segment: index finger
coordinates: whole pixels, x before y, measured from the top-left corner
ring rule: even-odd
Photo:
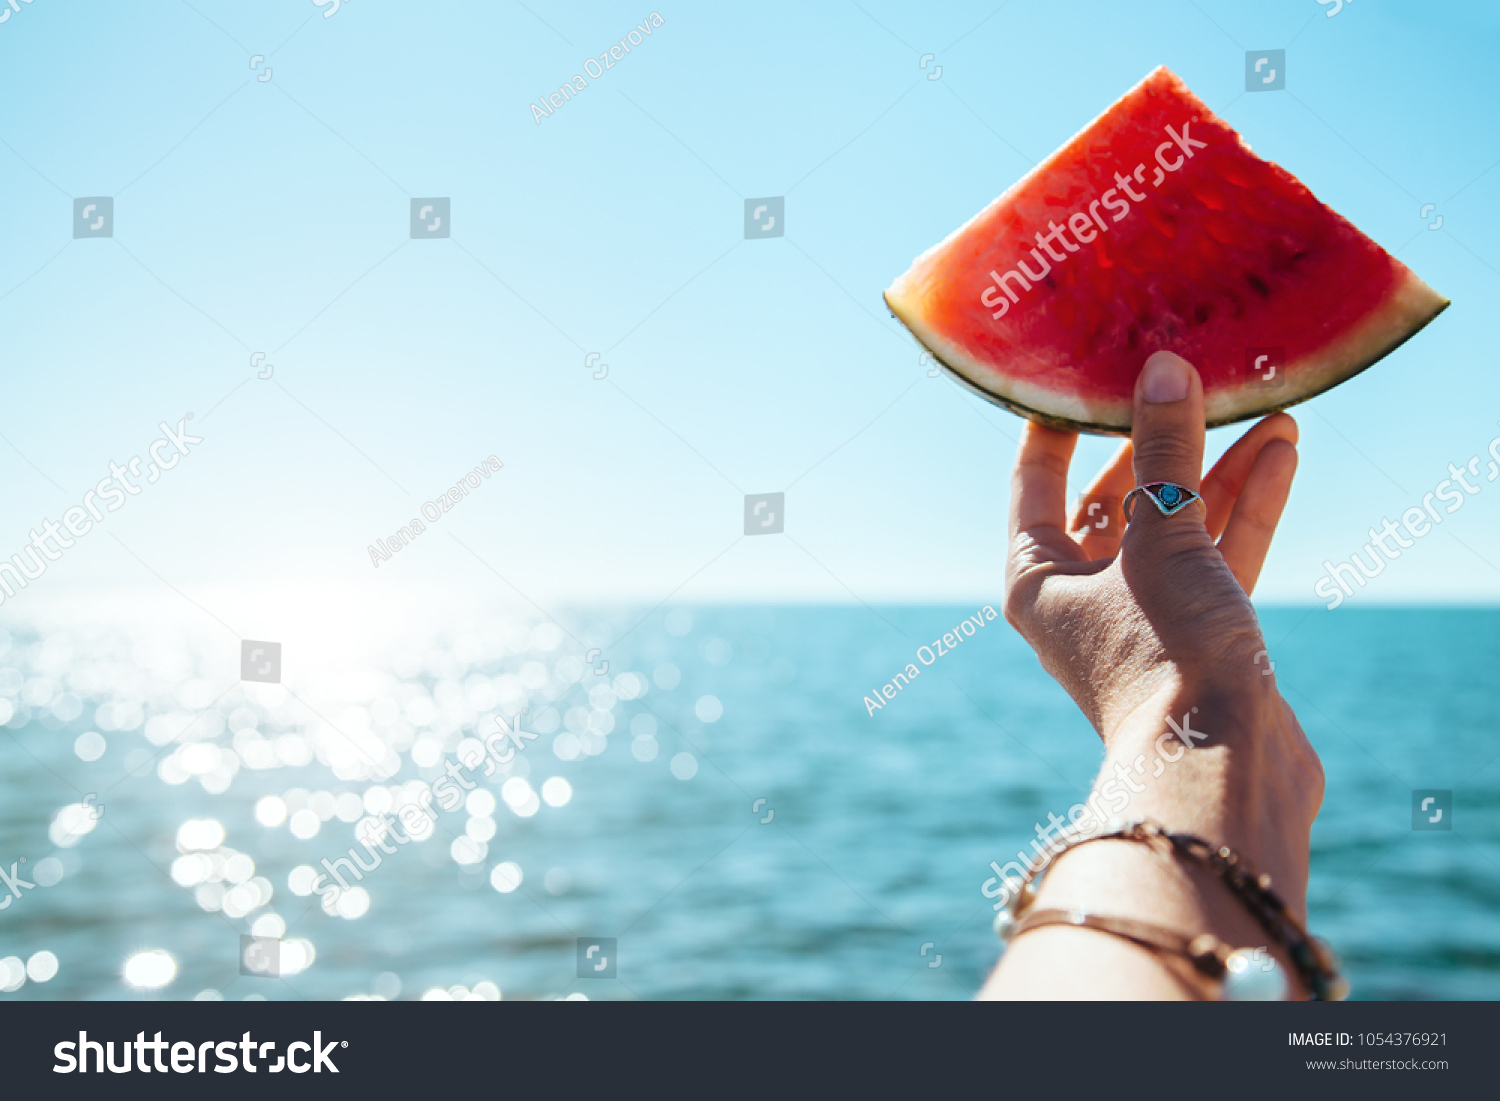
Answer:
[[[1028,421],[1025,426],[1012,479],[1012,498],[1010,520],[1010,536],[1013,543],[1018,534],[1052,526],[1066,536],[1066,506],[1068,470],[1077,439],[1076,433],[1062,431]]]

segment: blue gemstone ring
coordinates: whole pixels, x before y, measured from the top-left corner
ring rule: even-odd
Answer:
[[[1195,501],[1202,500],[1198,494],[1178,484],[1167,482],[1153,482],[1132,489],[1121,504],[1127,524],[1133,514],[1134,500],[1137,494],[1143,494],[1152,500],[1163,515],[1170,516],[1182,510]]]

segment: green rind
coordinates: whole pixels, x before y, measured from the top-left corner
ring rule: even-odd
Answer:
[[[925,343],[892,306],[887,296],[883,294],[883,299],[891,313],[949,376],[985,400],[1024,418],[1054,429],[1094,435],[1125,437],[1130,436],[1130,426],[1107,425],[1073,420],[1037,410],[996,394],[979,385],[945,361],[939,353]],[[1350,371],[1320,387],[1280,403],[1272,403],[1228,417],[1206,423],[1206,428],[1212,429],[1264,416],[1295,406],[1318,396],[1358,375],[1394,351],[1428,325],[1452,303],[1444,297],[1433,311],[1392,342]]]

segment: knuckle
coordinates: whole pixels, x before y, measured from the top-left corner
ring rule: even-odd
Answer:
[[[1195,576],[1205,562],[1219,557],[1205,527],[1199,524],[1186,524],[1180,517],[1166,518],[1148,514],[1150,530],[1143,524],[1132,524],[1126,531],[1121,547],[1132,561],[1174,576]]]
[[[1236,524],[1243,532],[1261,537],[1266,537],[1266,542],[1274,534],[1276,525],[1274,520],[1263,512],[1252,510],[1234,517]]]
[[[1162,469],[1179,469],[1196,466],[1196,448],[1191,441],[1175,434],[1159,434],[1135,443],[1135,464],[1138,471]]]
[[[1005,620],[1016,630],[1020,631],[1022,627],[1022,603],[1015,589],[1011,589],[1006,595],[1002,609]]]
[[[1002,604],[1002,613],[1007,622],[1019,631],[1022,627],[1025,610],[1032,604],[1032,593],[1022,594],[1022,584],[1017,581],[1013,581],[1007,588]]]
[[[1036,604],[1045,575],[1044,571],[1034,566],[1015,569],[1008,578],[1002,606],[1002,613],[1007,622],[1024,636],[1026,628]]]

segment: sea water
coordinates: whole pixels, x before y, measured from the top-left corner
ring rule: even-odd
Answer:
[[[0,636],[1,733],[0,868],[7,872],[0,941],[9,999],[463,997],[497,988],[510,998],[970,998],[999,954],[982,883],[1034,835],[1034,825],[1077,802],[1101,761],[1097,736],[1002,618],[990,621],[929,665],[916,656],[978,607],[753,607],[568,610],[556,623],[511,614],[419,640],[335,676],[300,672],[289,649],[282,685],[241,681],[235,640],[155,634],[150,626],[33,623]],[[1263,609],[1268,663],[1320,755],[1329,781],[1313,837],[1309,924],[1342,956],[1356,998],[1492,998],[1500,996],[1500,748],[1495,715],[1500,612],[1479,609]],[[521,709],[519,750],[490,776],[461,770],[464,805],[438,814],[428,838],[390,846],[339,909],[306,890],[309,871],[347,855],[365,818],[442,775]],[[245,974],[241,937],[253,931],[297,944],[281,977]],[[1413,791],[1449,792],[1446,828],[1417,828]],[[912,662],[919,672],[877,711],[863,701]],[[17,966],[52,952],[56,975],[15,985]],[[127,984],[126,963],[144,952],[166,952],[172,968],[135,967]]]

